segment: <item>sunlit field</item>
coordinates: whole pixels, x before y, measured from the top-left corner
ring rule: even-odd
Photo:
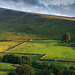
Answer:
[[[44,59],[59,59],[70,60],[75,59],[75,47],[71,47],[61,46],[61,41],[59,40],[43,40],[45,41],[41,40],[41,42],[39,39],[38,41],[34,41],[28,42],[19,47],[14,49],[15,50],[13,50],[9,52],[16,53],[28,53],[41,54],[47,54],[46,58],[45,56]]]
[[[22,42],[0,42],[0,52],[2,52],[6,50],[8,50],[21,43]]]

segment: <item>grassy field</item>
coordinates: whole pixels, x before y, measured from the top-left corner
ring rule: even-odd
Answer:
[[[62,62],[52,61],[45,61],[47,62],[50,64],[48,65],[55,64],[56,66],[60,66],[68,68],[71,66],[75,66],[75,63],[69,62]],[[42,61],[40,62],[46,62],[44,61]]]
[[[22,46],[19,47],[9,52],[15,53],[19,52],[17,53],[28,53],[41,54],[47,54],[47,56],[43,58],[46,59],[59,59],[66,60],[70,60],[74,59],[75,61],[75,47],[72,47],[60,46],[61,42],[60,40],[43,40],[45,41],[42,40],[38,41],[32,41],[22,45]]]
[[[0,75],[3,75],[8,73],[11,72],[15,71],[16,67],[10,65],[13,65],[9,63],[6,63],[0,62]]]
[[[0,70],[11,71],[15,70],[17,68],[11,65],[13,64],[7,63],[0,62]]]
[[[0,62],[0,66],[5,65],[3,66],[8,65],[13,65],[10,63],[6,63]]]
[[[0,52],[2,52],[6,50],[8,50],[12,48],[21,43],[22,42],[0,42]]]
[[[38,59],[38,60],[43,56],[41,55],[26,55],[24,56],[28,56],[32,58],[32,63],[33,61]]]
[[[6,74],[12,71],[0,71],[0,75],[8,75]]]

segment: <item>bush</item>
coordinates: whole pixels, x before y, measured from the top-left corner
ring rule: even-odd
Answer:
[[[18,64],[20,63],[20,57],[19,56],[11,55],[4,55],[2,61],[5,62],[9,63]]]
[[[32,61],[31,57],[26,56],[22,56],[22,59],[27,60],[29,65],[31,66],[32,65]]]
[[[22,65],[16,69],[15,75],[35,75],[34,69],[28,65],[24,64],[26,65]]]
[[[49,65],[48,62],[43,62],[42,65],[43,70],[44,69],[48,69]]]
[[[26,60],[22,58],[20,58],[20,64],[28,64],[30,63]]]
[[[2,62],[2,57],[0,55],[0,62]]]
[[[75,70],[68,69],[64,71],[63,74],[64,75],[75,75]]]
[[[11,55],[4,55],[2,59],[3,62],[11,63],[16,64],[25,64],[32,65],[32,59],[29,57],[25,56],[19,57],[21,56]]]
[[[74,66],[70,66],[70,68],[68,69],[75,70],[75,67]]]
[[[32,66],[35,68],[40,69],[42,69],[42,63],[38,60],[36,60],[34,61]]]
[[[48,69],[54,69],[56,67],[53,63],[52,65],[50,65]]]

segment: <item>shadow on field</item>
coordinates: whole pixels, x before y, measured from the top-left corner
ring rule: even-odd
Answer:
[[[72,47],[73,50],[75,50],[75,47]]]
[[[56,40],[38,40],[36,41],[28,41],[31,43],[56,43],[54,42],[60,43]]]
[[[61,42],[60,41],[56,41],[58,42],[52,46],[61,46]]]

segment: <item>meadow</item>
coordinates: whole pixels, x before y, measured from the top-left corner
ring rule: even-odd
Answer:
[[[3,52],[12,48],[20,44],[22,42],[13,42],[15,41],[11,42],[12,41],[8,42],[0,42],[0,52]]]
[[[31,41],[26,43],[21,46],[19,46],[19,47],[14,49],[14,50],[8,52],[13,53],[28,53],[41,54],[46,54],[47,56],[42,59],[54,59],[58,60],[56,59],[67,60],[75,60],[75,47],[71,47],[61,46],[61,41],[59,40],[33,40],[35,41]]]
[[[54,64],[57,66],[60,66],[68,68],[71,66],[75,66],[75,63],[69,62],[64,62],[52,61],[47,61],[49,64],[49,65]],[[41,61],[41,62],[45,62],[46,61]]]
[[[7,73],[14,72],[16,68],[17,67],[12,66],[12,64],[8,63],[6,63],[0,62],[0,75],[7,75]]]

